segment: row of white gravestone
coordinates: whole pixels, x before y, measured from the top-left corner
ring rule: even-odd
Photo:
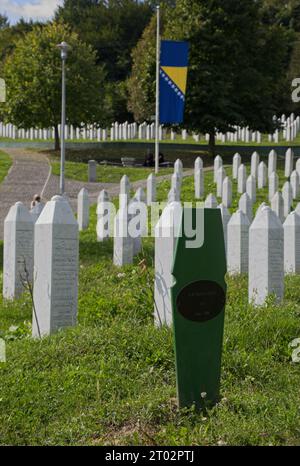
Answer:
[[[283,299],[284,289],[284,273],[298,273],[300,269],[300,216],[294,211],[288,216],[283,227],[274,211],[264,204],[259,208],[252,225],[244,211],[239,210],[231,216],[227,208],[221,204],[219,207],[223,221],[225,244],[227,243],[227,252],[228,270],[230,274],[248,273],[249,285],[249,302],[255,305],[263,305],[270,294],[274,294],[277,301]],[[155,321],[157,325],[172,325],[172,311],[170,290],[173,283],[173,278],[171,273],[176,242],[181,223],[182,207],[180,203],[176,202],[167,205],[162,214],[155,230],[155,276],[154,305]],[[215,204],[207,207],[217,208]]]
[[[10,300],[18,298],[29,286],[33,292],[33,318],[32,333],[34,337],[42,337],[53,333],[61,328],[75,325],[77,318],[78,266],[79,245],[78,234],[78,225],[68,201],[64,197],[54,196],[44,207],[36,222],[25,206],[20,202],[12,206],[4,222],[4,252],[3,275],[3,297]]]

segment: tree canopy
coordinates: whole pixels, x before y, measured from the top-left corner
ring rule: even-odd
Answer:
[[[272,116],[276,111],[277,98],[285,71],[282,66],[286,60],[288,38],[284,29],[275,25],[266,26],[262,24],[260,3],[246,0],[241,3],[234,0],[177,0],[175,8],[168,9],[163,37],[176,40],[188,40],[190,44],[190,63],[186,104],[185,125],[196,131],[208,132],[212,137],[217,129],[224,132],[239,124],[264,131],[272,129]],[[134,61],[132,75],[129,81],[130,108],[139,119],[147,119],[154,103],[153,82],[155,78],[155,53],[153,53],[153,29],[151,34],[150,28],[143,36],[133,54]],[[138,104],[146,97],[146,101],[142,107]],[[148,50],[141,59],[142,50]]]
[[[105,74],[102,67],[95,65],[96,54],[91,47],[79,40],[78,35],[62,24],[53,23],[42,28],[37,26],[21,40],[17,42],[14,52],[7,60],[4,69],[4,75],[7,86],[7,102],[4,107],[4,113],[7,120],[16,125],[27,129],[31,127],[47,128],[53,126],[57,129],[61,119],[61,63],[60,52],[56,45],[65,40],[71,47],[67,62],[67,121],[74,125],[79,126],[83,123],[103,123],[105,116],[102,105],[103,101],[103,85]]]

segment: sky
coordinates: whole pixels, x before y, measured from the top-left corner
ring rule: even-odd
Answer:
[[[16,22],[22,17],[26,19],[42,20],[46,20],[52,17],[57,6],[63,3],[63,0],[0,0],[0,13],[7,15],[12,25]]]

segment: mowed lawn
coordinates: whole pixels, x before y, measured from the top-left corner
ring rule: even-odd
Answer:
[[[7,174],[12,164],[12,161],[10,157],[4,152],[0,150],[0,183],[3,181]]]
[[[263,308],[254,308],[247,302],[247,276],[227,278],[228,286],[220,400],[216,406],[201,413],[177,409],[172,330],[155,328],[153,324],[153,239],[144,240],[144,249],[133,265],[120,269],[112,265],[112,239],[102,245],[96,241],[96,213],[92,207],[90,228],[80,235],[79,321],[78,327],[63,331],[41,341],[34,341],[30,338],[31,304],[28,295],[13,303],[4,303],[0,297],[0,333],[7,343],[7,362],[0,364],[0,443],[18,445],[258,445],[300,445],[300,364],[292,363],[290,342],[300,337],[300,276],[288,276],[285,281],[286,290],[284,302],[277,306],[271,297]],[[183,199],[193,200],[193,178],[183,179]],[[206,193],[215,192],[211,172],[205,174],[206,182]],[[170,186],[167,180],[158,189],[159,198],[164,201]],[[265,199],[266,190],[260,190],[257,202]]]

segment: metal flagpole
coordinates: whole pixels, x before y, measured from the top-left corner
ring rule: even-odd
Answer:
[[[159,85],[160,60],[160,7],[158,4],[157,9],[157,46],[156,69],[156,99],[155,134],[155,173],[158,174],[159,170],[159,94],[160,90]]]

